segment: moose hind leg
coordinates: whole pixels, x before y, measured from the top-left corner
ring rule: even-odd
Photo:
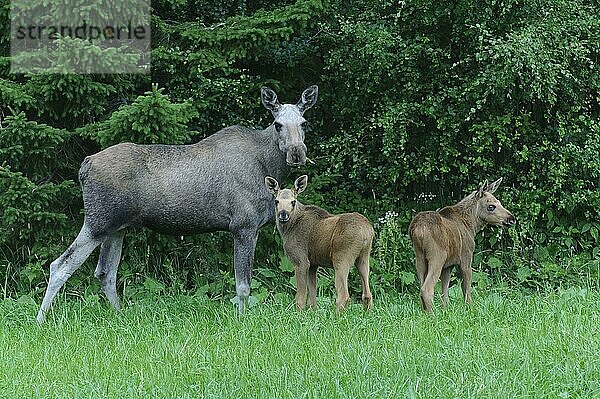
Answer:
[[[349,294],[348,287],[348,277],[350,266],[353,262],[349,261],[346,259],[341,259],[335,260],[334,258],[333,263],[335,271],[336,304],[336,309],[338,313],[344,311],[350,300]]]
[[[316,309],[316,304],[317,282],[317,273],[318,267],[311,264],[308,273],[308,306],[313,309]]]
[[[428,267],[426,258],[424,252],[420,249],[415,248],[415,255],[416,273],[419,280],[419,286],[422,287],[424,283],[427,276],[428,271]]]
[[[433,306],[434,292],[435,286],[440,277],[445,257],[445,253],[444,256],[440,258],[436,259],[428,259],[428,273],[423,284],[421,288],[421,300],[424,311],[429,312],[433,312]]]
[[[67,280],[81,265],[89,256],[94,249],[100,244],[101,239],[93,238],[84,222],[84,225],[74,241],[64,253],[51,263],[50,268],[50,277],[43,301],[37,316],[37,321],[42,324],[45,320],[45,316],[49,309],[55,296]]]
[[[244,313],[247,300],[250,295],[250,289],[252,274],[253,261],[257,239],[258,230],[254,229],[246,229],[239,231],[233,232],[234,238],[234,264],[238,310],[240,314]]]
[[[362,299],[365,310],[370,310],[372,307],[372,296],[369,285],[369,274],[370,270],[369,259],[370,251],[363,251],[356,261],[356,265],[361,278],[362,286]]]
[[[121,256],[124,234],[123,232],[118,232],[106,238],[102,244],[97,266],[95,272],[95,276],[101,281],[101,288],[114,308],[118,310],[120,309],[120,303],[116,287],[116,280],[117,272]]]
[[[416,273],[419,280],[419,286],[421,290],[423,288],[428,271],[428,264],[424,253],[422,249],[415,247],[415,253]],[[423,300],[423,296],[421,294],[420,299],[422,309],[424,310],[426,309],[426,305]]]

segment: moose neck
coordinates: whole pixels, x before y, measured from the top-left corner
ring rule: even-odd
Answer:
[[[472,194],[466,197],[452,208],[455,208],[460,217],[461,220],[467,229],[473,232],[473,235],[475,235],[485,227],[485,223],[477,216],[478,212],[478,202]]]
[[[271,176],[280,181],[286,176],[289,171],[289,167],[286,162],[286,154],[282,152],[279,146],[279,135],[273,124],[264,129],[261,133],[262,142],[261,147],[264,164],[267,169],[267,175]]]

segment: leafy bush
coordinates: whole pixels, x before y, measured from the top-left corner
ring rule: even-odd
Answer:
[[[94,125],[88,125],[82,131],[100,144],[102,148],[122,142],[124,138],[135,143],[146,144],[158,143],[165,144],[182,144],[189,142],[193,133],[187,127],[188,122],[197,116],[197,111],[188,103],[174,104],[169,101],[168,97],[162,94],[163,89],[153,85],[152,91],[147,92],[137,98],[132,104],[122,106],[119,110],[112,113],[109,119]]]
[[[377,229],[377,235],[373,252],[374,259],[372,259],[372,275],[371,279],[373,287],[373,291],[377,294],[381,294],[387,291],[405,291],[409,289],[418,287],[417,280],[414,271],[414,259],[412,245],[407,234],[408,229],[403,226],[407,222],[400,223],[397,212],[388,211],[379,221],[376,225]]]

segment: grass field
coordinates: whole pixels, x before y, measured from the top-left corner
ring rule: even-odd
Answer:
[[[570,289],[556,293],[525,295],[508,291],[476,293],[474,305],[467,307],[455,295],[449,308],[432,315],[423,314],[418,308],[417,298],[412,296],[377,298],[373,312],[365,313],[357,303],[342,315],[337,317],[329,300],[322,300],[317,311],[295,312],[291,306],[292,300],[254,307],[240,319],[231,305],[190,297],[160,297],[129,305],[119,314],[98,301],[58,301],[46,324],[39,327],[33,320],[38,307],[30,299],[0,301],[0,398],[7,398],[324,398],[600,398],[600,295],[587,289]]]

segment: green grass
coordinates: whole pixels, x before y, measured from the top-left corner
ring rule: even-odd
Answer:
[[[454,295],[447,310],[429,316],[419,311],[417,298],[413,296],[377,298],[373,312],[365,313],[357,303],[342,315],[337,317],[329,300],[322,300],[317,311],[295,312],[289,302],[255,306],[242,318],[237,317],[232,306],[191,297],[159,297],[129,305],[119,314],[98,301],[58,301],[46,324],[39,327],[33,320],[38,307],[30,300],[0,301],[0,398],[109,398],[389,398],[406,397],[429,398],[600,398],[600,294],[584,289],[572,289],[556,293],[524,295],[508,291],[476,293],[471,307],[461,304],[460,296]]]

